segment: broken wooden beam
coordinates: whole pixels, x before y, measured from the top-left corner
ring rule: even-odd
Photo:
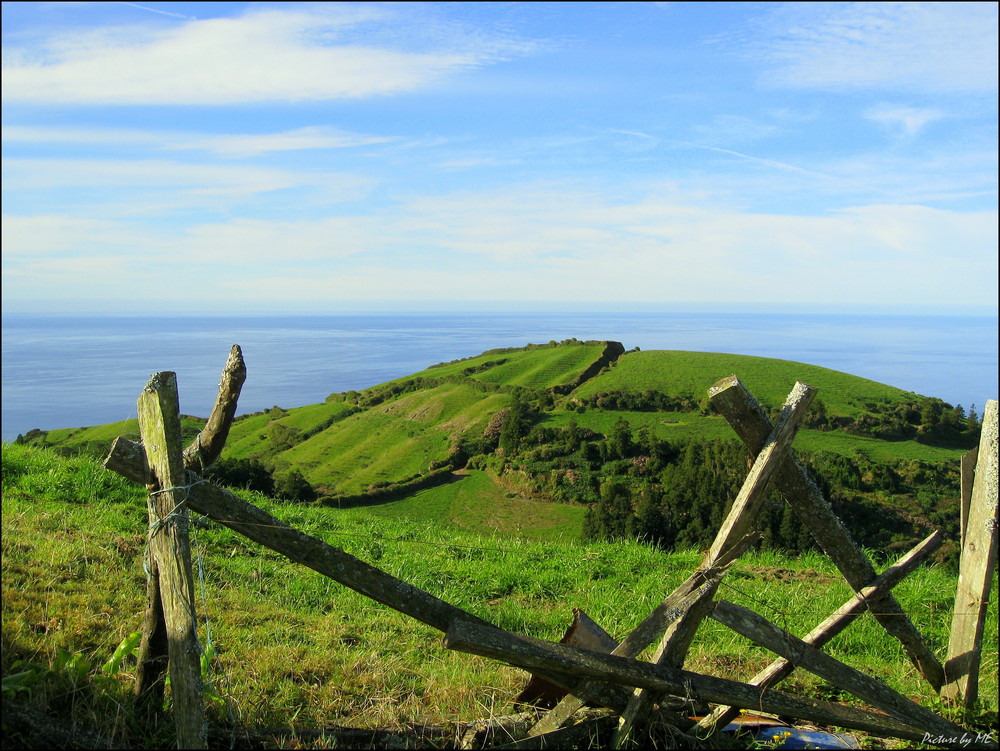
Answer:
[[[225,445],[236,411],[238,401],[247,373],[240,345],[233,344],[222,372],[215,403],[205,426],[196,438],[183,452],[185,468],[201,473],[218,459]]]
[[[551,670],[588,676],[599,681],[644,688],[681,697],[696,697],[701,700],[803,719],[824,724],[861,730],[877,735],[922,741],[926,731],[887,716],[856,708],[787,694],[773,689],[767,690],[734,681],[550,642],[523,635],[515,635],[492,626],[456,621],[447,632],[444,642],[446,648],[487,657],[529,670]]]
[[[867,610],[869,602],[893,587],[925,561],[942,543],[945,535],[939,530],[934,532],[876,578],[871,585],[854,595],[803,638],[803,642],[819,647],[827,643]],[[775,685],[789,675],[795,668],[795,664],[784,658],[778,658],[748,681],[752,685],[768,688]],[[731,707],[720,706],[698,723],[699,732],[706,731],[712,732],[718,727],[723,727],[738,715],[739,710]]]
[[[818,648],[799,639],[751,610],[721,599],[716,603],[710,617],[757,644],[783,657],[798,666],[822,678],[834,686],[845,690],[876,708],[886,712],[905,724],[921,728],[934,735],[961,736],[964,730],[900,694],[883,682],[869,676],[822,652]]]
[[[656,640],[672,622],[683,615],[694,603],[711,598],[719,579],[736,559],[759,539],[759,535],[748,535],[720,556],[713,566],[698,569],[654,609],[610,654],[622,657],[634,657]],[[598,682],[589,683],[585,682],[540,719],[529,731],[529,736],[540,735],[555,731],[584,704],[596,699],[594,692],[602,685]]]

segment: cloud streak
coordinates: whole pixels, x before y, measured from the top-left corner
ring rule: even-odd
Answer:
[[[974,2],[931,3],[891,2],[862,2],[854,3],[781,3],[757,27],[754,38],[743,37],[742,44],[747,51],[763,57],[769,65],[762,82],[775,87],[830,89],[901,89],[936,92],[993,92],[997,86],[997,4]]]
[[[5,218],[5,268],[5,295],[17,296],[17,280],[53,269],[51,255],[120,257],[120,276],[144,284],[190,284],[192,278],[215,279],[220,272],[234,283],[230,295],[244,294],[308,306],[386,301],[395,297],[455,299],[473,293],[484,302],[602,303],[625,299],[638,303],[724,299],[747,302],[836,300],[844,304],[876,299],[887,304],[949,296],[984,306],[996,295],[997,212],[951,212],[919,206],[871,205],[815,216],[751,214],[715,207],[666,202],[651,195],[632,201],[546,186],[521,186],[516,190],[414,199],[396,208],[389,223],[379,214],[357,214],[298,221],[237,220],[170,229],[134,221],[100,222],[58,216]],[[63,274],[51,289],[83,299],[94,293]],[[968,285],[969,278],[994,280],[992,284]]]
[[[464,43],[427,52],[406,51],[346,41],[342,37],[355,26],[381,22],[387,13],[374,6],[297,6],[295,10],[260,9],[237,17],[192,20],[169,29],[108,28],[87,40],[53,37],[43,46],[6,49],[3,71],[3,100],[24,103],[144,105],[228,105],[251,102],[314,101],[361,98],[414,91],[435,84],[448,75],[498,59],[517,48],[498,39],[476,50]]]

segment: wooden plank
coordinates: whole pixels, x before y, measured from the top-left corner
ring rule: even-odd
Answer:
[[[966,531],[961,552],[960,567],[947,659],[945,664],[946,682],[942,690],[942,697],[954,701],[961,699],[966,707],[971,708],[977,700],[983,631],[997,555],[998,453],[998,400],[988,400],[984,412],[980,443]]]
[[[770,484],[772,477],[784,461],[788,449],[800,424],[817,392],[815,388],[797,381],[781,411],[780,417],[757,454],[755,461],[716,536],[707,556],[709,565],[725,550],[751,530]]]
[[[833,561],[855,592],[871,584],[876,577],[874,568],[856,544],[804,468],[790,450],[775,477],[775,485],[792,507],[802,524],[808,528],[822,549]],[[709,396],[712,403],[727,420],[752,453],[759,452],[772,429],[765,412],[734,375],[721,380],[709,389]],[[890,592],[869,606],[874,616],[888,633],[900,641],[907,656],[936,692],[944,682],[944,669],[917,629]]]
[[[447,633],[444,642],[446,648],[484,656],[530,670],[544,669],[576,673],[604,681],[651,689],[656,692],[720,703],[827,724],[861,730],[877,735],[919,740],[924,740],[924,731],[890,717],[851,707],[790,695],[773,689],[767,690],[735,681],[601,653],[507,632],[490,626],[456,621]]]
[[[580,608],[573,608],[573,621],[559,642],[610,653],[619,643]],[[529,681],[514,699],[514,705],[530,705],[550,708],[567,695],[565,689],[550,682],[539,676],[532,675]]]
[[[207,732],[200,662],[201,649],[197,639],[194,588],[188,533],[186,474],[183,466],[180,421],[175,373],[164,371],[153,375],[137,401],[139,427],[151,475],[148,508],[150,523],[150,548],[156,561],[167,636],[170,673],[178,748],[207,748]]]
[[[979,448],[976,447],[962,456],[960,468],[960,485],[961,495],[960,518],[960,544],[964,549],[965,537],[975,478],[975,470],[978,459]]]
[[[779,627],[747,608],[723,600],[716,602],[710,617],[759,645],[784,657],[798,666],[851,693],[876,708],[881,709],[905,724],[921,728],[934,735],[961,737],[965,731],[936,714],[903,696],[884,683],[861,672],[830,656]]]
[[[694,603],[711,598],[719,579],[736,559],[760,538],[756,535],[749,535],[725,552],[716,562],[716,566],[699,568],[653,610],[610,654],[622,657],[634,657],[656,640],[673,621],[683,616]],[[601,684],[597,682],[589,683],[585,682],[540,719],[529,731],[529,737],[554,732],[587,702],[596,700],[595,691]]]
[[[944,534],[939,530],[934,532],[876,578],[870,586],[857,593],[804,637],[802,641],[815,647],[821,647],[841,632],[868,608],[868,603],[896,585],[923,563],[943,542]],[[748,681],[752,685],[768,688],[775,685],[789,675],[795,668],[795,664],[784,658],[778,658]],[[735,708],[720,706],[698,723],[699,732],[712,732],[718,727],[723,727],[734,719],[740,712]]]

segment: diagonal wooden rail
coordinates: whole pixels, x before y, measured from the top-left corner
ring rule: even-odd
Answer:
[[[186,504],[192,510],[368,597],[444,632],[457,620],[487,624],[485,620],[426,592],[319,539],[306,534],[222,488],[207,482],[199,482],[201,478],[189,472],[187,478],[189,486]],[[133,481],[142,482],[148,475],[142,445],[119,436],[114,442],[103,466]],[[597,701],[608,707],[621,709],[627,701],[627,692],[599,685],[594,687]],[[575,690],[580,677],[540,671],[540,675],[569,691]]]
[[[876,573],[870,561],[858,547],[821,492],[795,457],[789,453],[776,474],[775,485],[793,509],[801,522],[811,531],[820,547],[833,561],[854,591],[860,591],[875,581]],[[709,390],[710,401],[727,420],[752,454],[760,451],[772,429],[769,420],[761,407],[735,375],[716,382]],[[891,592],[887,592],[869,606],[872,614],[889,634],[898,639],[909,659],[936,692],[944,683],[944,668]]]
[[[751,530],[755,524],[773,475],[782,462],[799,426],[818,390],[798,381],[789,394],[776,423],[746,477],[706,556],[707,567],[736,541]],[[681,668],[700,623],[708,613],[718,584],[669,626],[651,661],[656,664]],[[658,695],[647,689],[638,689],[620,717],[619,727],[613,740],[613,747],[620,748],[628,743],[634,725],[649,713]]]
[[[939,548],[944,538],[943,533],[939,530],[934,532],[877,577],[870,586],[857,593],[804,637],[802,641],[815,647],[821,647],[835,637],[867,610],[871,600],[879,598],[883,592],[892,588],[928,559],[931,553]],[[779,658],[749,680],[749,684],[766,688],[772,687],[789,675],[796,667],[795,663],[785,658]],[[698,723],[696,733],[714,732],[716,728],[725,726],[739,714],[739,710],[732,707],[720,706]]]

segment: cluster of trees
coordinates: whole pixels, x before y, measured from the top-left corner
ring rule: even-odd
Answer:
[[[592,394],[584,399],[578,400],[580,408],[594,407],[607,410],[618,411],[656,411],[693,412],[701,410],[701,405],[696,401],[688,397],[674,396],[652,389],[639,392],[617,391],[609,391]]]
[[[497,452],[473,458],[469,466],[489,468],[533,496],[587,505],[583,536],[589,539],[639,538],[666,549],[709,546],[745,478],[751,458],[736,440],[674,443],[656,437],[647,426],[634,432],[626,419],[619,419],[606,436],[573,424],[558,428],[532,424],[541,414],[529,402],[521,400],[494,417],[484,438],[495,443]],[[835,453],[801,457],[859,544],[875,549],[887,549],[922,536],[914,515],[884,502],[892,497],[919,504],[923,513],[947,528],[958,519],[951,494],[943,490],[957,481],[953,472],[917,461],[894,467],[859,457],[849,459]],[[764,545],[794,553],[815,547],[810,533],[781,498],[773,492],[766,498],[760,519]]]
[[[828,415],[827,410],[820,400],[815,401],[804,425],[816,429],[841,429],[848,433],[886,440],[915,440],[924,444],[961,448],[972,448],[978,445],[981,429],[981,423],[973,405],[968,414],[961,405],[953,407],[939,398],[923,397],[918,400],[887,404],[867,403],[862,406],[866,410],[852,417]]]
[[[241,458],[233,459],[221,458],[205,471],[206,478],[220,485],[256,491],[266,495],[293,501],[313,501],[317,496],[315,489],[297,469],[278,473],[260,460],[249,458]]]
[[[854,416],[830,415],[822,400],[815,400],[802,426],[820,430],[842,429],[846,433],[891,441],[912,440],[931,445],[961,448],[972,448],[979,444],[981,422],[973,404],[967,414],[962,405],[953,407],[939,398],[922,397],[918,400],[890,404],[869,402],[863,405],[863,410]],[[689,397],[673,396],[651,389],[640,392],[620,391],[615,390],[596,393],[577,401],[577,409],[597,408],[614,411],[662,411],[707,413],[712,411],[710,402],[703,404]]]

